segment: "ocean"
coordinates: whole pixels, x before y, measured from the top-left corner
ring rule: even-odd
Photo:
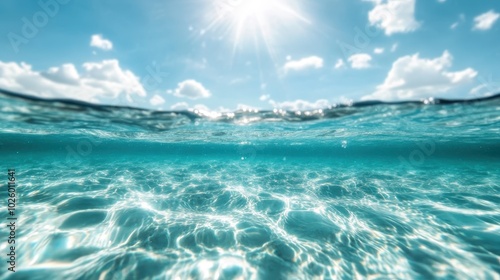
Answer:
[[[278,110],[225,113],[194,111],[163,112],[116,106],[101,106],[66,100],[46,100],[0,91],[0,156],[3,175],[1,198],[2,226],[0,248],[2,264],[0,279],[480,279],[500,279],[500,95],[474,100],[429,99],[424,101],[395,103],[365,102],[303,112]],[[15,220],[15,274],[8,270],[11,262],[8,224]],[[16,188],[7,186],[8,168],[15,176]],[[9,193],[15,193],[15,210],[8,210]]]

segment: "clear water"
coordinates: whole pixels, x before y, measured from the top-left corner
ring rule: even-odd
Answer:
[[[153,112],[128,108],[90,106],[83,104],[23,99],[5,92],[0,95],[0,154],[2,169],[15,168],[18,182],[18,265],[16,274],[2,269],[1,278],[12,279],[367,279],[500,279],[500,98],[471,102],[448,103],[443,101],[394,104],[359,104],[311,112],[239,112],[231,115],[197,112]],[[7,252],[7,242],[1,241],[0,252]]]

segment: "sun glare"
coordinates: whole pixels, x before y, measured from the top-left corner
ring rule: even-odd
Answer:
[[[309,24],[307,18],[299,12],[297,2],[292,0],[216,0],[215,5],[215,11],[211,17],[209,28],[217,31],[221,31],[226,38],[233,44],[233,53],[244,44],[251,40],[256,44],[263,43],[268,52],[273,56],[274,50],[274,46],[279,37],[290,30],[293,25],[300,24]],[[296,35],[296,33],[285,34],[291,36]]]
[[[268,1],[264,0],[254,0],[252,1],[248,0],[246,1],[242,1],[239,5],[235,7],[234,11],[235,13],[233,14],[238,15],[244,17],[255,16],[259,16],[269,11],[271,6]]]

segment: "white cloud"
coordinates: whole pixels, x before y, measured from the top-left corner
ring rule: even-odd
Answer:
[[[101,62],[84,63],[82,67],[85,70],[79,74],[74,64],[65,64],[59,67],[53,67],[41,72],[33,70],[31,65],[24,63],[19,64],[14,62],[7,63],[0,61],[0,87],[18,92],[46,98],[67,98],[100,103],[104,99],[110,98],[115,99],[120,96],[125,95],[129,99],[131,95],[135,95],[145,97],[146,93],[139,80],[131,71],[122,69],[117,60],[105,60]]]
[[[84,63],[83,67],[85,71],[84,77],[86,78],[89,85],[93,85],[116,96],[121,92],[128,94],[138,93],[141,96],[146,96],[146,93],[138,78],[130,70],[122,70],[119,64],[118,60],[105,60],[99,63]]]
[[[178,86],[175,90],[171,91],[167,92],[170,93],[177,97],[193,99],[208,98],[211,96],[211,93],[200,83],[194,80],[190,79],[191,80],[186,80],[178,84]]]
[[[325,99],[321,99],[314,102],[311,102],[299,99],[300,100],[291,101],[277,102],[273,100],[268,101],[273,107],[286,110],[297,111],[311,110],[318,109],[323,109],[328,107],[332,105]]]
[[[270,95],[261,95],[259,99],[261,101],[267,101],[270,97]]]
[[[432,59],[420,58],[418,53],[410,56],[401,57],[394,62],[383,84],[379,85],[374,93],[362,98],[364,100],[374,99],[383,100],[395,100],[423,98],[436,96],[437,94],[446,92],[453,88],[472,81],[476,77],[477,73],[474,69],[470,68],[454,72],[447,71],[452,65],[453,58],[449,52],[445,51],[442,56]]]
[[[453,23],[450,27],[450,29],[455,29],[459,24],[459,22],[457,22]]]
[[[73,64],[64,64],[60,67],[53,67],[49,68],[46,72],[41,72],[40,74],[45,77],[55,82],[60,83],[72,85],[78,85],[80,81],[80,77],[76,68]]]
[[[101,34],[95,34],[91,36],[91,39],[90,46],[98,48],[104,50],[111,50],[113,47],[113,45],[111,41],[107,39],[104,39]]]
[[[176,103],[170,107],[173,110],[187,110],[189,107],[188,103],[184,102],[180,102]]]
[[[416,30],[421,24],[415,20],[415,0],[369,0],[375,4],[375,6],[369,13],[369,20],[371,24],[383,29],[386,35],[391,35],[397,33],[407,33]]]
[[[343,59],[338,59],[334,67],[336,68],[334,69],[339,69],[345,67],[345,63],[344,63]]]
[[[374,51],[375,54],[380,54],[384,53],[385,49],[384,51],[384,48],[375,48]]]
[[[370,63],[372,59],[372,58],[369,54],[363,53],[359,54],[356,54],[349,57],[348,60],[351,64],[351,67],[355,69],[363,69],[371,67]]]
[[[165,99],[158,95],[154,95],[149,101],[152,106],[157,106],[161,105],[165,103]]]
[[[480,15],[475,18],[474,19],[474,30],[489,30],[499,18],[500,14],[495,12],[494,10],[491,10],[487,12]]]
[[[323,60],[321,57],[315,56],[311,56],[309,57],[303,58],[299,60],[290,60],[285,63],[284,68],[285,72],[294,71],[301,71],[311,69],[318,69],[323,67]]]

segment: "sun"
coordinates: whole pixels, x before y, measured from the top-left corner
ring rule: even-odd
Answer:
[[[248,0],[244,1],[240,0],[231,2],[237,2],[232,7],[232,14],[237,17],[245,18],[252,17],[259,17],[263,16],[267,13],[269,13],[272,11],[271,6],[269,1],[263,0],[252,0],[254,1]]]
[[[222,34],[233,46],[233,53],[242,46],[248,46],[248,43],[259,45],[263,44],[269,53],[273,56],[275,43],[285,32],[287,36],[293,36],[297,33],[290,33],[291,26],[299,24],[310,24],[310,21],[300,12],[298,0],[215,0],[213,10],[209,13],[211,16],[208,28]]]

